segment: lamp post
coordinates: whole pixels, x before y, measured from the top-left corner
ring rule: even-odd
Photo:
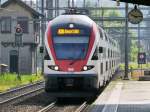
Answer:
[[[124,4],[126,5],[125,8],[125,16],[126,14],[125,18],[126,16],[125,27],[125,71],[124,80],[128,80],[128,17],[127,19],[128,15],[128,3]]]
[[[42,16],[41,27],[41,37],[42,35],[41,41],[42,39],[41,48],[39,49],[43,49],[42,53],[41,51],[42,55],[42,61],[41,59],[42,63],[41,61],[42,65],[42,75],[44,73],[44,34],[45,30],[44,25],[44,16]],[[44,15],[44,0],[40,1],[43,3],[41,5],[42,7],[41,13]]]
[[[83,0],[83,6],[85,9],[86,5],[86,0]]]

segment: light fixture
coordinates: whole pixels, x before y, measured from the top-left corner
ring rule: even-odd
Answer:
[[[56,65],[49,65],[48,68],[52,70],[59,71],[59,67]]]
[[[86,66],[84,66],[83,69],[85,71],[89,68]]]
[[[69,24],[69,28],[74,28],[74,24]]]
[[[54,68],[57,72],[59,70],[58,66],[55,66]]]

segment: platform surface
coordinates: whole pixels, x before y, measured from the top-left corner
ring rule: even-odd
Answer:
[[[90,111],[93,112],[150,112],[150,81],[112,81],[106,88],[103,92],[92,105]]]

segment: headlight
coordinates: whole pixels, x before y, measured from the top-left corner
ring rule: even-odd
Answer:
[[[95,67],[92,65],[90,65],[86,66],[86,65],[82,68],[82,71],[92,70],[91,69]]]
[[[58,66],[55,66],[54,68],[57,72],[59,70]]]
[[[84,66],[83,69],[85,71],[89,68],[86,66]]]
[[[59,71],[59,67],[54,65],[49,65],[48,68],[50,68],[52,70]]]

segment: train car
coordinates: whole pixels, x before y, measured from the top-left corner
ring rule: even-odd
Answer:
[[[67,14],[61,15],[57,17],[48,23],[47,29],[45,35],[45,51],[44,64],[45,86],[45,91],[50,93],[54,92],[56,93],[65,92],[69,92],[73,93],[74,91],[85,93],[95,93],[110,80],[110,79],[118,66],[119,60],[119,50],[117,42],[108,36],[107,33],[92,20],[88,16],[84,15],[76,14]],[[81,94],[80,95],[82,98]]]

